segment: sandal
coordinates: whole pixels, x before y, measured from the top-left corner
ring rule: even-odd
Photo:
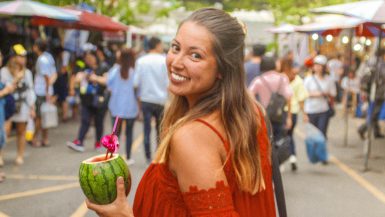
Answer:
[[[37,148],[42,146],[42,144],[36,141],[31,141],[33,142],[29,143],[32,147]]]
[[[48,147],[51,145],[49,144],[51,143],[42,141],[41,144],[42,147]]]

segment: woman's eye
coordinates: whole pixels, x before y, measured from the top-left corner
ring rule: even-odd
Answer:
[[[191,56],[193,59],[201,59],[201,55],[197,53],[192,53]]]
[[[175,44],[172,44],[171,47],[171,51],[174,52],[178,52],[179,51],[179,47]]]

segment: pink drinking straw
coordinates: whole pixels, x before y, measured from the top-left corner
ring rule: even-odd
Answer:
[[[115,135],[117,126],[120,118],[118,117],[116,117],[113,128],[112,132],[110,135],[106,135],[102,137],[101,142],[103,146],[107,149],[105,160],[107,160],[108,156],[108,153],[110,153],[110,158],[111,158],[114,152],[118,150],[119,144],[117,136]]]

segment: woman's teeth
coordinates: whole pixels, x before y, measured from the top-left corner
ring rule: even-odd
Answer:
[[[183,76],[177,75],[179,74],[171,73],[172,78],[178,81],[185,81],[189,79]]]

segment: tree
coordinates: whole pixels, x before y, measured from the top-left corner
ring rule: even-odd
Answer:
[[[324,6],[342,3],[349,1],[356,1],[354,0],[289,0],[236,0],[238,1],[230,0],[205,0],[201,1],[189,0],[181,0],[182,4],[189,10],[194,10],[201,7],[205,7],[213,5],[215,3],[220,3],[223,5],[223,9],[227,11],[232,11],[236,9],[259,10],[271,10],[274,14],[276,25],[284,22],[296,24],[301,24],[303,16],[312,16],[308,9]]]
[[[279,24],[283,22],[295,24],[302,24],[302,18],[305,16],[314,16],[309,11],[309,9],[319,7],[330,5],[338,4],[348,2],[345,0],[314,0],[310,1],[310,0],[306,1],[302,0],[303,1],[291,0],[267,0],[269,4],[270,9],[274,15],[276,24]],[[347,0],[350,1],[356,1],[354,0]]]

